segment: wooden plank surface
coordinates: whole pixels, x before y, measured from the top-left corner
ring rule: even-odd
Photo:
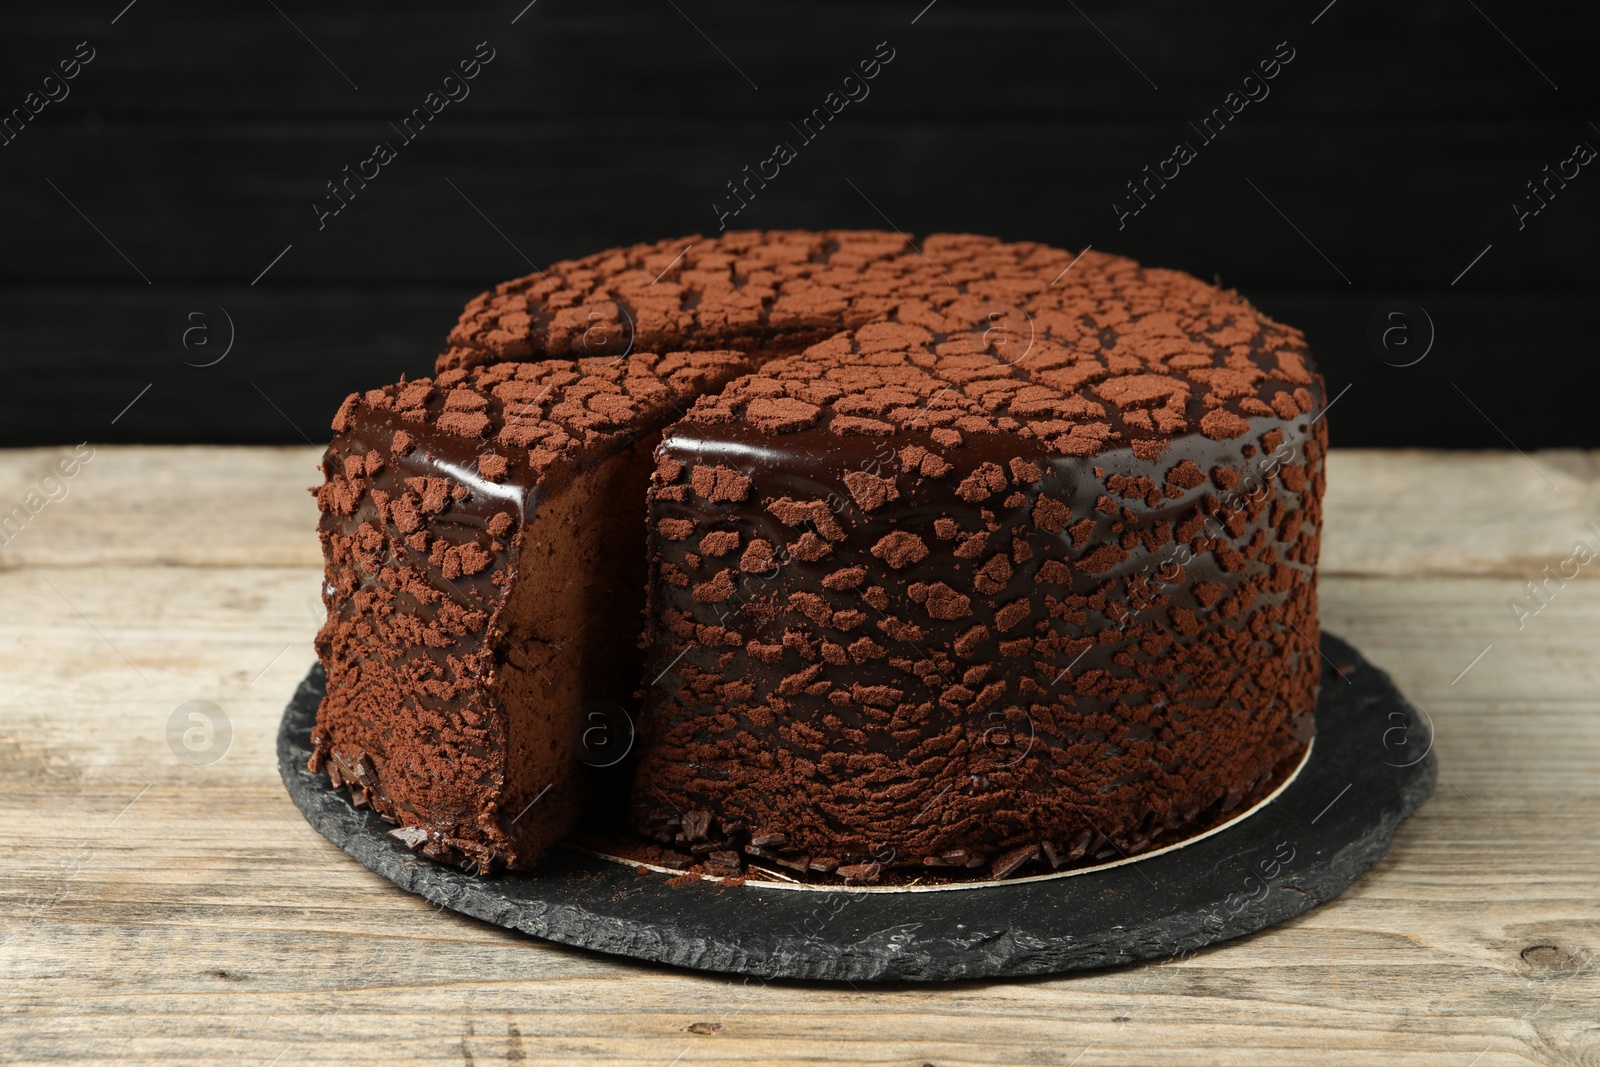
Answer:
[[[311,661],[319,570],[306,485],[314,479],[315,449],[100,448],[59,500],[45,505],[0,552],[0,1063],[505,1063],[1082,1064],[1600,1064],[1600,849],[1592,826],[1599,796],[1600,562],[1546,594],[1548,604],[1519,628],[1510,604],[1547,563],[1556,568],[1580,538],[1600,548],[1596,455],[1575,452],[1480,454],[1333,452],[1321,603],[1325,623],[1389,671],[1437,727],[1439,793],[1401,829],[1389,858],[1335,902],[1266,932],[1180,960],[1066,978],[928,987],[769,983],[667,970],[549,945],[434,909],[363,870],[309,829],[284,795],[274,768],[274,732],[284,701]],[[206,766],[181,763],[167,746],[169,720],[192,699],[216,703],[233,727],[227,752]],[[19,501],[67,449],[0,452],[0,502]]]

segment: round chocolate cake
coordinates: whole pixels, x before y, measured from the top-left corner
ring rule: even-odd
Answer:
[[[609,251],[501,285],[468,305],[434,378],[351,397],[339,414],[321,491],[330,616],[318,645],[329,673],[315,756],[426,854],[481,869],[528,867],[588,809],[612,809],[585,784],[576,740],[596,700],[627,702],[638,687],[636,752],[601,788],[628,791],[641,857],[668,867],[736,877],[752,862],[798,876],[871,883],[910,868],[931,876],[1004,877],[1144,851],[1209,826],[1282,780],[1309,743],[1319,669],[1315,580],[1326,433],[1322,384],[1299,332],[1267,319],[1236,294],[1114,256],[960,235],[783,232],[726,234]]]

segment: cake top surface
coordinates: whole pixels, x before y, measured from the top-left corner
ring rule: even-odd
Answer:
[[[561,461],[578,459],[593,449],[607,450],[639,432],[640,420],[658,412],[685,410],[695,397],[731,371],[750,366],[742,354],[722,351],[665,354],[634,353],[627,356],[499,364],[443,371],[433,378],[421,378],[349,395],[335,416],[332,428],[341,435],[361,424],[381,424],[393,437],[387,442],[390,455],[406,455],[421,439],[440,458],[475,467],[477,477],[500,483],[523,469],[539,476]]]
[[[838,437],[883,437],[909,430],[927,431],[940,447],[959,447],[966,436],[1007,434],[1037,441],[1040,451],[1087,457],[1120,445],[1153,462],[1176,437],[1197,433],[1218,441],[1248,434],[1250,416],[1292,420],[1311,413],[1320,403],[1321,386],[1297,346],[1239,342],[1219,360],[1201,352],[1182,330],[1183,316],[1170,312],[1164,333],[1151,323],[1136,344],[1123,344],[1125,336],[1086,335],[1073,347],[1037,335],[1018,359],[1011,343],[996,345],[977,332],[940,336],[922,326],[890,322],[871,324],[812,346],[800,354],[766,363],[760,372],[737,379],[718,394],[701,397],[675,434],[746,432],[767,436],[814,430]]]
[[[962,234],[932,234],[919,243],[900,233],[877,231],[737,231],[710,238],[694,236],[626,247],[554,264],[538,273],[503,283],[469,302],[439,361],[440,369],[504,361],[627,351],[634,348],[744,347],[758,357],[790,353],[839,331],[885,322],[922,326],[938,338],[978,330],[992,347],[1009,343],[1013,362],[1041,338],[1076,352],[1103,354],[1114,373],[1126,373],[1117,363],[1159,364],[1167,370],[1213,372],[1209,389],[1244,392],[1227,359],[1250,347],[1306,356],[1303,335],[1264,316],[1237,293],[1221,290],[1182,272],[1142,267],[1131,259],[1088,250],[1079,254],[1041,244]]]

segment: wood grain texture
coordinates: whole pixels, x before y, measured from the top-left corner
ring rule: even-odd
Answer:
[[[1385,668],[1436,724],[1439,792],[1400,832],[1389,856],[1339,900],[1277,928],[1179,960],[1053,980],[884,988],[736,980],[649,967],[549,945],[436,910],[366,872],[312,831],[285,798],[272,765],[276,724],[286,698],[311,661],[319,576],[308,495],[315,449],[104,449],[0,554],[0,955],[0,1063],[511,1063],[1076,1064],[1600,1064],[1600,849],[1592,829],[1600,751],[1600,585],[1587,568],[1520,629],[1506,604],[1600,512],[1594,454],[1532,454],[1553,487],[1517,455],[1333,452],[1322,602],[1324,622]],[[208,766],[182,764],[167,746],[168,719],[188,700],[214,701],[232,722],[232,745]],[[58,450],[0,453],[0,500],[25,492]]]

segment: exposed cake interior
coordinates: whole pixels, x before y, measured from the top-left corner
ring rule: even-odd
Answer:
[[[615,764],[614,752],[630,743],[628,714],[644,659],[638,641],[646,593],[646,561],[642,546],[646,490],[660,433],[657,429],[593,465],[557,491],[542,496],[519,540],[514,568],[525,577],[513,585],[502,612],[501,635],[496,652],[497,694],[508,716],[504,812],[515,821],[534,819],[545,846],[566,832],[578,816],[574,803],[605,804],[594,791],[609,784],[600,771]],[[626,789],[626,779],[609,783],[612,789]]]

